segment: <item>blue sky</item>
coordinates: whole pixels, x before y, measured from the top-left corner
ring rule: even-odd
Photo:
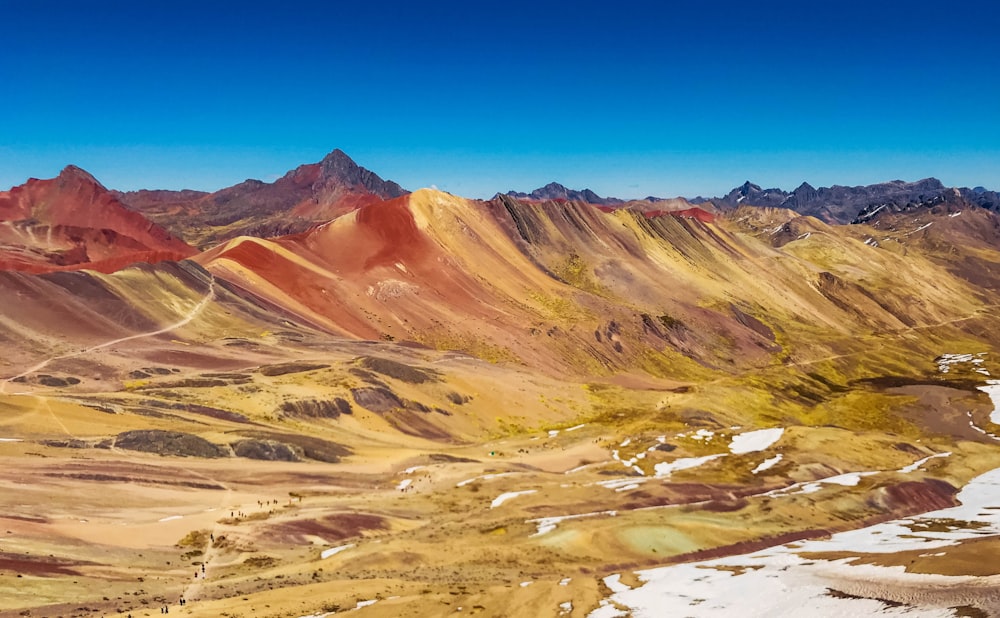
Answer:
[[[794,2],[491,2],[213,2],[0,0],[0,189],[21,183],[28,177],[52,177],[67,163],[84,167],[110,188],[189,188],[213,190],[250,178],[269,180],[340,147],[361,164],[411,189],[432,185],[468,197],[487,197],[498,191],[532,189],[553,180],[619,197],[719,195],[747,179],[766,186],[856,184],[937,176],[950,185],[1000,187],[1000,9],[987,2],[874,2],[801,0]]]

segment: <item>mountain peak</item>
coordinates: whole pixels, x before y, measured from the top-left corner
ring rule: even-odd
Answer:
[[[514,191],[508,191],[507,195],[518,199],[547,200],[563,200],[580,201],[592,204],[603,205],[610,205],[621,204],[623,200],[611,197],[605,198],[598,195],[589,189],[577,190],[568,188],[557,182],[553,181],[529,193],[525,193]]]
[[[552,181],[541,188],[537,191],[559,191],[564,192],[568,191],[567,187],[558,182]]]
[[[325,156],[321,161],[321,164],[332,165],[344,165],[358,167],[351,157],[339,148],[336,148]]]
[[[399,197],[407,193],[404,189],[394,182],[385,180],[373,172],[359,165],[343,151],[337,148],[324,157],[319,164],[321,177],[350,186],[361,186],[372,193],[384,199]]]
[[[88,172],[74,165],[68,165],[62,169],[56,179],[62,182],[73,181],[96,185],[102,189],[106,189],[95,177]]]

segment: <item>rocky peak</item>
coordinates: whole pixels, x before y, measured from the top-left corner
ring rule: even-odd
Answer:
[[[361,186],[380,197],[387,199],[404,195],[408,192],[394,182],[384,180],[373,172],[358,165],[345,153],[341,149],[336,149],[330,153],[319,163],[321,183],[326,184],[332,182],[349,186]]]
[[[550,182],[544,186],[534,190],[530,193],[510,191],[506,195],[519,199],[529,199],[542,201],[549,200],[561,200],[580,201],[592,204],[603,205],[614,205],[623,203],[623,200],[612,197],[604,198],[589,189],[578,190],[570,189],[557,182]]]
[[[95,177],[86,171],[74,165],[66,165],[55,179],[63,186],[71,184],[82,184],[93,185],[103,191],[108,191]]]

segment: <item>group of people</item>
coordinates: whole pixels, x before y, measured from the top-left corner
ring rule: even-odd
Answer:
[[[161,614],[165,614],[169,613],[169,608],[168,604],[161,607]],[[179,600],[179,605],[183,607],[186,605],[186,601],[182,596]],[[132,618],[132,614],[128,614],[128,618]]]

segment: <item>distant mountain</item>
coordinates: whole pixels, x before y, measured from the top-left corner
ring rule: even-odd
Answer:
[[[0,194],[0,270],[18,270],[37,273],[61,270],[89,269],[111,272],[132,263],[183,259],[195,254],[196,250],[143,216],[126,208],[115,196],[86,171],[74,166],[67,166],[56,178],[47,180],[29,179],[25,184]]]
[[[384,180],[375,173],[357,165],[348,155],[337,148],[318,163],[302,165],[272,183],[251,179],[213,193],[186,191],[136,191],[117,194],[126,205],[156,221],[192,243],[203,248],[240,235],[268,237],[298,233],[366,204],[402,196],[409,193],[395,182]]]
[[[948,189],[937,179],[930,178],[914,182],[894,181],[864,186],[851,187],[838,185],[816,188],[805,182],[790,193],[777,188],[764,189],[748,181],[739,187],[735,188],[722,198],[711,200],[721,207],[745,205],[788,208],[804,215],[814,216],[828,223],[844,224],[854,220],[863,209],[880,204],[893,204],[901,206],[910,203],[923,203],[940,195]]]
[[[612,197],[603,198],[589,189],[578,190],[570,189],[556,182],[552,182],[529,193],[525,193],[513,191],[508,191],[506,195],[523,200],[547,201],[552,200],[578,201],[598,205],[622,205],[626,200]]]
[[[870,185],[849,187],[837,185],[815,188],[805,181],[791,193],[778,188],[764,189],[748,181],[722,197],[709,199],[697,198],[690,201],[694,204],[711,202],[722,208],[745,205],[788,208],[802,214],[816,217],[828,223],[843,224],[852,222],[864,213],[882,207],[895,211],[944,202],[953,194],[959,196],[968,203],[1000,212],[1000,194],[981,187],[952,189],[944,186],[937,178],[928,178],[914,182],[906,182],[899,180]]]

